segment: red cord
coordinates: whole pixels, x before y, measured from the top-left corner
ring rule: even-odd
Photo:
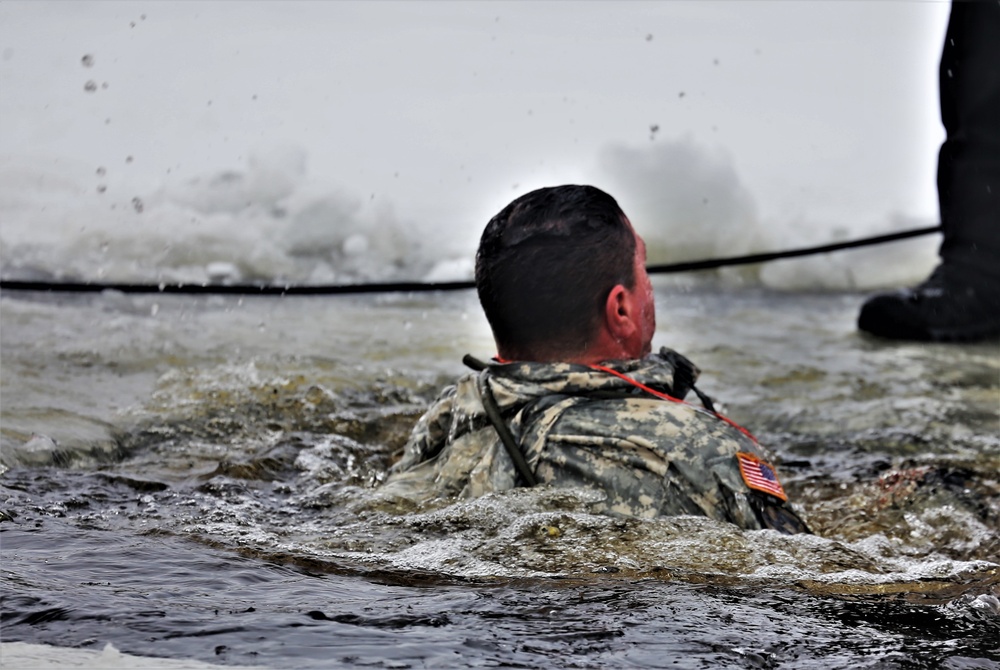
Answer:
[[[658,398],[670,401],[679,404],[689,406],[696,410],[703,410],[708,412],[707,408],[700,408],[692,404],[651,388],[633,379],[622,373],[608,367],[597,364],[591,364],[590,368],[610,374],[621,379],[646,392]],[[746,429],[732,420],[718,412],[710,412],[717,418],[732,426],[752,440],[755,444],[759,444],[756,438]]]

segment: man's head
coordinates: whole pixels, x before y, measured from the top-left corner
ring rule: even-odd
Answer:
[[[514,200],[491,220],[484,231],[476,258],[476,284],[480,300],[495,337],[500,357],[515,360],[593,362],[615,358],[636,358],[648,354],[655,324],[651,286],[644,267],[645,247],[613,197],[592,186],[566,185],[535,190]]]

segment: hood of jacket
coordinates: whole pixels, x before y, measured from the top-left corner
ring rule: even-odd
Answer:
[[[573,363],[499,362],[484,363],[467,356],[465,360],[467,365],[480,371],[479,383],[488,383],[501,410],[508,411],[541,397],[553,395],[588,396],[608,396],[637,395],[642,393],[635,382],[682,401],[692,388],[700,373],[699,369],[684,356],[665,347],[641,359],[606,361],[601,365],[629,378],[627,380],[591,366]]]

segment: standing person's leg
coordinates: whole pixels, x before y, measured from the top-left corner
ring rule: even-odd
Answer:
[[[938,190],[944,237],[940,250],[941,263],[929,279],[917,287],[874,296],[863,305],[858,321],[859,329],[888,338],[941,341],[968,341],[1000,336],[1000,2],[992,0],[984,2],[953,2],[940,65],[941,114],[947,137],[939,153]]]

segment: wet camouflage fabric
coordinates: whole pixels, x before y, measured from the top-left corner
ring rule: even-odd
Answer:
[[[607,496],[595,511],[644,518],[690,514],[728,521],[748,529],[776,526],[760,519],[761,505],[796,519],[787,504],[769,495],[750,490],[742,480],[735,454],[739,451],[754,453],[771,462],[771,457],[749,438],[701,407],[658,399],[615,376],[582,365],[523,363],[491,364],[485,372],[467,374],[445,389],[414,427],[401,460],[393,467],[383,491],[421,500],[447,496],[473,497],[518,486],[520,477],[483,407],[479,388],[489,383],[499,409],[540,484],[558,487],[584,487],[604,491]],[[658,391],[672,392],[676,354],[665,349],[642,360],[605,362],[606,366]]]

